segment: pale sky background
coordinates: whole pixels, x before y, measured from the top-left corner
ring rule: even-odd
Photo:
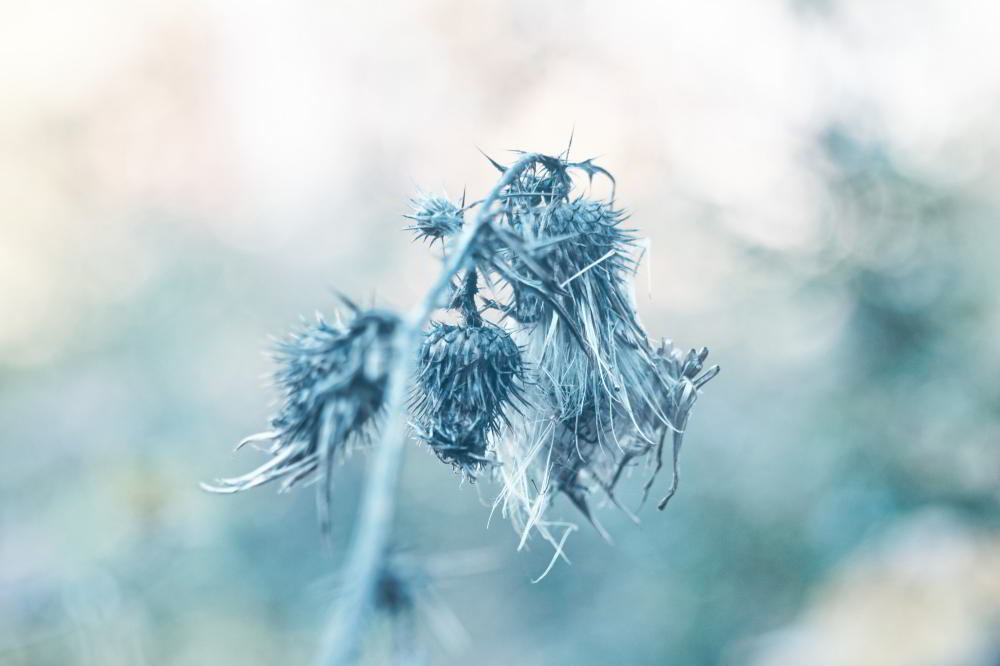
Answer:
[[[345,256],[396,222],[372,217],[400,209],[399,197],[414,185],[455,192],[484,185],[490,176],[475,148],[500,156],[510,147],[559,151],[574,127],[578,156],[601,155],[620,177],[622,196],[654,243],[654,272],[665,278],[672,239],[698,234],[686,222],[709,208],[717,221],[753,242],[777,248],[806,246],[825,232],[824,160],[814,147],[815,136],[831,125],[848,126],[855,135],[888,143],[897,159],[913,170],[992,202],[998,195],[998,104],[1000,100],[1000,5],[992,1],[762,2],[514,3],[124,2],[7,3],[0,29],[0,185],[3,201],[0,298],[10,314],[0,325],[1,353],[8,362],[27,363],[56,353],[77,315],[67,303],[127,299],[158,269],[133,238],[144,216],[127,214],[133,207],[168,206],[198,233],[269,261],[316,265],[321,258],[275,251],[298,243],[315,247],[315,227],[335,229],[336,247],[323,250]],[[702,261],[703,279],[656,291],[660,303],[695,308],[726,270]],[[369,191],[375,179],[388,183],[389,192]]]

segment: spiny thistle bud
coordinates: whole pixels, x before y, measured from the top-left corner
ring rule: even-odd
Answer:
[[[622,273],[631,266],[630,247],[633,242],[633,234],[620,226],[625,217],[622,211],[614,209],[609,203],[587,199],[579,199],[575,201],[558,201],[546,207],[538,218],[534,233],[538,239],[563,239],[554,243],[550,252],[545,253],[545,260],[552,269],[554,278],[561,284],[583,275],[580,271],[596,270],[607,280],[619,279]]]
[[[631,247],[634,241],[632,233],[620,226],[625,217],[622,211],[614,209],[609,203],[579,198],[573,202],[561,200],[511,217],[512,225],[519,229],[530,246],[537,248],[536,260],[545,267],[553,282],[569,294],[568,309],[572,312],[574,305],[600,303],[614,308],[613,312],[627,312],[630,308],[622,302],[620,287],[625,274],[632,268]],[[511,302],[506,313],[520,323],[536,323],[546,318],[546,308],[537,288],[514,283]],[[515,269],[523,273],[524,258],[512,261]]]
[[[441,240],[454,234],[463,227],[463,209],[447,199],[434,195],[420,194],[412,202],[413,214],[405,216],[415,222],[406,229],[416,232],[418,239],[428,238],[432,242],[436,240]]]
[[[442,461],[453,465],[470,476],[490,462],[487,452],[490,437],[496,434],[507,420],[506,409],[514,408],[511,402],[521,399],[520,390],[523,373],[520,351],[507,332],[494,325],[482,322],[477,325],[470,324],[454,325],[434,323],[419,352],[418,386],[412,405],[417,436],[431,447]]]
[[[332,324],[321,318],[277,345],[275,356],[280,365],[274,380],[285,396],[281,408],[271,420],[271,430],[246,438],[239,446],[252,442],[270,441],[270,460],[248,474],[220,480],[206,489],[226,493],[242,491],[282,478],[282,492],[308,478],[319,477],[319,505],[321,524],[326,528],[329,505],[330,469],[335,459],[354,442],[364,437],[382,407],[392,355],[393,337],[399,324],[399,317],[389,312],[374,310],[363,311],[345,300],[354,313],[349,322]]]

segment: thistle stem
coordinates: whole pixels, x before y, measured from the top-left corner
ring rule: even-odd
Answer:
[[[472,327],[479,327],[483,325],[483,320],[476,304],[476,297],[479,291],[478,286],[478,275],[475,266],[467,269],[453,300],[452,307],[460,311],[465,325]]]
[[[414,306],[395,335],[393,365],[388,377],[387,398],[388,422],[370,463],[355,529],[342,572],[344,587],[322,639],[318,661],[321,666],[342,666],[356,662],[365,626],[373,610],[378,578],[389,546],[396,508],[396,498],[404,448],[407,437],[406,398],[409,381],[416,368],[416,359],[425,325],[447,296],[455,276],[465,269],[475,270],[469,265],[480,233],[490,225],[494,214],[493,209],[503,190],[515,180],[523,170],[539,161],[539,154],[527,153],[507,169],[484,200],[473,223],[463,229],[440,274],[423,300]]]

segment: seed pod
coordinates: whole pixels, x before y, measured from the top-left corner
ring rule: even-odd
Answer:
[[[497,433],[507,419],[506,410],[513,407],[513,400],[519,399],[523,371],[520,351],[507,332],[493,324],[469,325],[452,325],[435,323],[420,349],[417,387],[412,404],[417,436],[431,447],[442,461],[450,464],[472,476],[491,460],[488,456],[489,438]]]
[[[421,194],[411,202],[413,207],[413,214],[404,216],[415,222],[406,229],[416,232],[418,239],[442,240],[454,234],[462,228],[464,222],[462,209],[447,199],[439,196]]]
[[[400,321],[394,313],[375,310],[361,311],[348,302],[355,315],[347,324],[331,324],[321,318],[277,345],[275,356],[280,365],[274,379],[284,394],[281,410],[270,420],[271,430],[247,438],[242,443],[270,441],[271,459],[248,474],[219,480],[206,489],[226,493],[245,490],[279,479],[283,480],[281,490],[285,490],[309,478],[319,476],[318,496],[321,526],[325,529],[328,523],[330,471],[334,460],[373,426],[383,402],[392,354],[392,340]]]

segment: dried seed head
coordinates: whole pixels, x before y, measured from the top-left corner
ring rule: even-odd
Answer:
[[[632,256],[633,233],[620,227],[625,216],[608,202],[579,199],[556,201],[522,216],[519,226],[535,253],[530,259],[544,267],[559,291],[546,300],[532,285],[513,283],[508,314],[522,323],[535,325],[527,329],[524,343],[530,351],[529,361],[539,366],[541,382],[559,420],[572,420],[574,429],[587,428],[596,431],[598,439],[609,441],[616,410],[627,420],[633,421],[633,405],[652,398],[635,394],[637,382],[652,364],[644,331],[636,318],[629,281],[634,263]],[[512,262],[516,267],[526,259],[516,256]],[[556,304],[562,304],[563,313],[555,311]],[[581,423],[592,417],[597,423]]]
[[[620,227],[625,217],[624,212],[614,209],[610,203],[586,199],[579,199],[573,202],[559,201],[545,208],[542,214],[538,216],[534,231],[535,236],[541,240],[554,239],[565,239],[553,244],[551,252],[545,254],[546,261],[553,271],[553,276],[560,284],[570,280],[585,270],[595,270],[608,280],[620,280],[623,273],[632,266],[630,251],[634,239],[631,233]]]
[[[269,441],[271,459],[250,473],[237,477],[219,480],[207,489],[219,492],[236,492],[281,479],[283,491],[315,475],[319,477],[321,523],[325,526],[329,499],[329,474],[333,461],[372,427],[382,405],[392,356],[392,342],[400,320],[394,313],[376,310],[361,311],[348,302],[355,314],[347,324],[332,324],[321,318],[277,345],[275,356],[280,365],[274,379],[284,395],[281,410],[270,420],[271,431],[248,437],[243,443]]]
[[[569,292],[568,309],[577,304],[606,296],[621,300],[616,292],[620,291],[628,271],[635,267],[630,255],[634,238],[631,232],[620,227],[626,215],[608,203],[586,199],[571,201],[560,200],[531,210],[523,210],[511,217],[512,224],[524,237],[528,246],[534,249],[531,259],[544,267],[552,283]],[[545,319],[547,306],[537,287],[514,281],[512,285],[512,299],[505,311],[510,317],[523,324],[536,323]],[[525,265],[527,258],[515,256],[510,260],[515,273],[529,274]]]
[[[408,229],[416,232],[418,239],[428,238],[432,242],[436,240],[441,240],[454,234],[463,227],[463,209],[447,199],[434,195],[420,194],[411,202],[414,212],[406,217],[414,222]]]
[[[467,325],[435,324],[425,339],[419,354],[418,382],[412,405],[417,436],[431,447],[441,460],[472,476],[491,460],[488,455],[489,439],[498,432],[507,419],[506,412],[520,396],[523,373],[520,351],[507,332],[493,324]]]
[[[496,446],[504,488],[498,501],[522,534],[522,544],[532,530],[540,532],[560,553],[563,539],[554,534],[565,524],[545,517],[554,497],[563,493],[603,533],[588,505],[588,495],[599,490],[617,505],[614,489],[625,467],[655,451],[655,473],[661,469],[664,438],[671,432],[676,455],[699,388],[716,374],[717,367],[701,374],[708,350],[680,354],[672,349],[656,350],[637,317],[631,283],[636,264],[633,231],[623,228],[624,214],[609,201],[572,197],[573,181],[566,175],[573,168],[591,176],[609,173],[588,161],[573,164],[559,158],[541,158],[535,168],[519,176],[507,189],[502,228],[495,232],[501,244],[482,266],[491,265],[510,297],[494,306],[522,326],[512,330],[531,372],[524,418],[517,418]]]

